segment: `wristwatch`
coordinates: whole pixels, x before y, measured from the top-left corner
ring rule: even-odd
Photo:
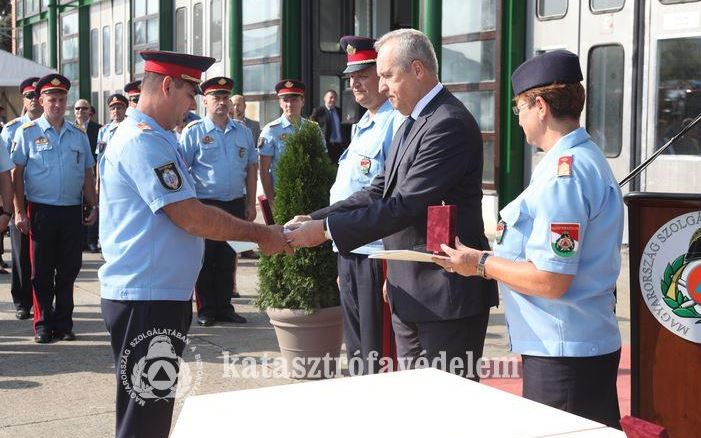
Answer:
[[[481,255],[477,265],[476,274],[484,278],[488,278],[485,274],[485,266],[487,259],[492,255],[488,252],[484,251]]]

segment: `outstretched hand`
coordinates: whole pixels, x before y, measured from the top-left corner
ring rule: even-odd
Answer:
[[[260,251],[265,255],[270,255],[282,253],[288,254],[293,254],[293,249],[289,244],[287,238],[283,232],[283,227],[279,225],[266,226],[267,230],[262,239],[258,242]]]
[[[291,246],[297,248],[317,246],[327,241],[323,228],[323,220],[307,220],[297,226],[294,229],[286,231],[286,236]]]
[[[284,225],[287,230],[289,231],[294,230],[298,228],[304,223],[312,220],[311,216],[307,215],[295,215],[294,218],[289,221]]]

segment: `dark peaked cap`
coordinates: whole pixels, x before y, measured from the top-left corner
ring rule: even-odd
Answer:
[[[512,86],[514,95],[518,95],[530,89],[555,83],[563,83],[568,84],[581,82],[583,78],[578,56],[571,52],[564,50],[554,50],[556,51],[547,52],[529,59],[517,68],[512,75]]]

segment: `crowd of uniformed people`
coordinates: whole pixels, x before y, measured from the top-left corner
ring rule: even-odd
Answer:
[[[26,79],[19,87],[24,99],[24,114],[6,125],[0,138],[7,148],[0,148],[0,228],[10,225],[12,245],[12,294],[18,319],[32,318],[36,343],[73,340],[73,284],[80,269],[82,249],[94,250],[99,243],[105,262],[99,270],[102,312],[111,340],[117,375],[117,437],[167,437],[172,415],[172,388],[127,388],[120,379],[120,364],[155,368],[151,344],[131,342],[141,334],[155,329],[188,334],[195,292],[198,325],[247,322],[234,309],[236,255],[226,240],[257,241],[262,254],[293,253],[293,247],[309,247],[332,239],[337,255],[346,352],[364,362],[356,373],[373,372],[373,360],[382,355],[383,304],[388,302],[399,357],[446,357],[475,362],[482,354],[490,308],[498,304],[497,281],[505,303],[512,351],[524,355],[524,396],[618,428],[618,406],[615,381],[621,346],[614,311],[623,217],[621,195],[604,157],[578,122],[585,99],[578,57],[563,50],[540,55],[524,63],[513,75],[514,111],[529,143],[546,150],[546,157],[534,171],[530,186],[502,211],[492,254],[481,218],[482,142],[479,127],[469,111],[438,81],[436,56],[430,41],[421,32],[404,29],[374,39],[349,35],[339,42],[347,55],[346,74],[356,102],[366,110],[345,139],[335,93],[330,90],[312,114],[339,170],[329,195],[330,207],[314,212],[302,212],[285,226],[255,224],[258,174],[266,198],[274,208],[276,167],[288,136],[309,119],[302,117],[306,84],[293,78],[275,83],[282,115],[262,128],[245,116],[245,98],[232,93],[235,78],[214,77],[202,82],[201,75],[215,62],[213,58],[160,51],[143,51],[145,76],[107,99],[111,120],[90,139],[89,102],[75,102],[76,122],[65,120],[69,80],[58,74]],[[458,206],[457,240],[435,264],[389,260],[386,268],[368,255],[383,249],[426,249],[427,207],[443,203]],[[186,345],[178,336],[165,337],[177,357]],[[192,112],[197,94],[203,94],[204,117]],[[99,218],[99,242],[91,240],[90,228]],[[145,380],[154,374],[147,368],[141,374]],[[464,369],[458,373],[477,380]]]

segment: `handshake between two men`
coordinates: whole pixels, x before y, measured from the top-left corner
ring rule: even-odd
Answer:
[[[324,227],[324,220],[313,220],[309,215],[297,215],[283,226],[277,225],[272,225],[265,227],[267,233],[262,236],[257,240],[261,252],[266,255],[278,254],[283,253],[288,255],[293,254],[293,248],[302,248],[318,246],[328,240]]]

